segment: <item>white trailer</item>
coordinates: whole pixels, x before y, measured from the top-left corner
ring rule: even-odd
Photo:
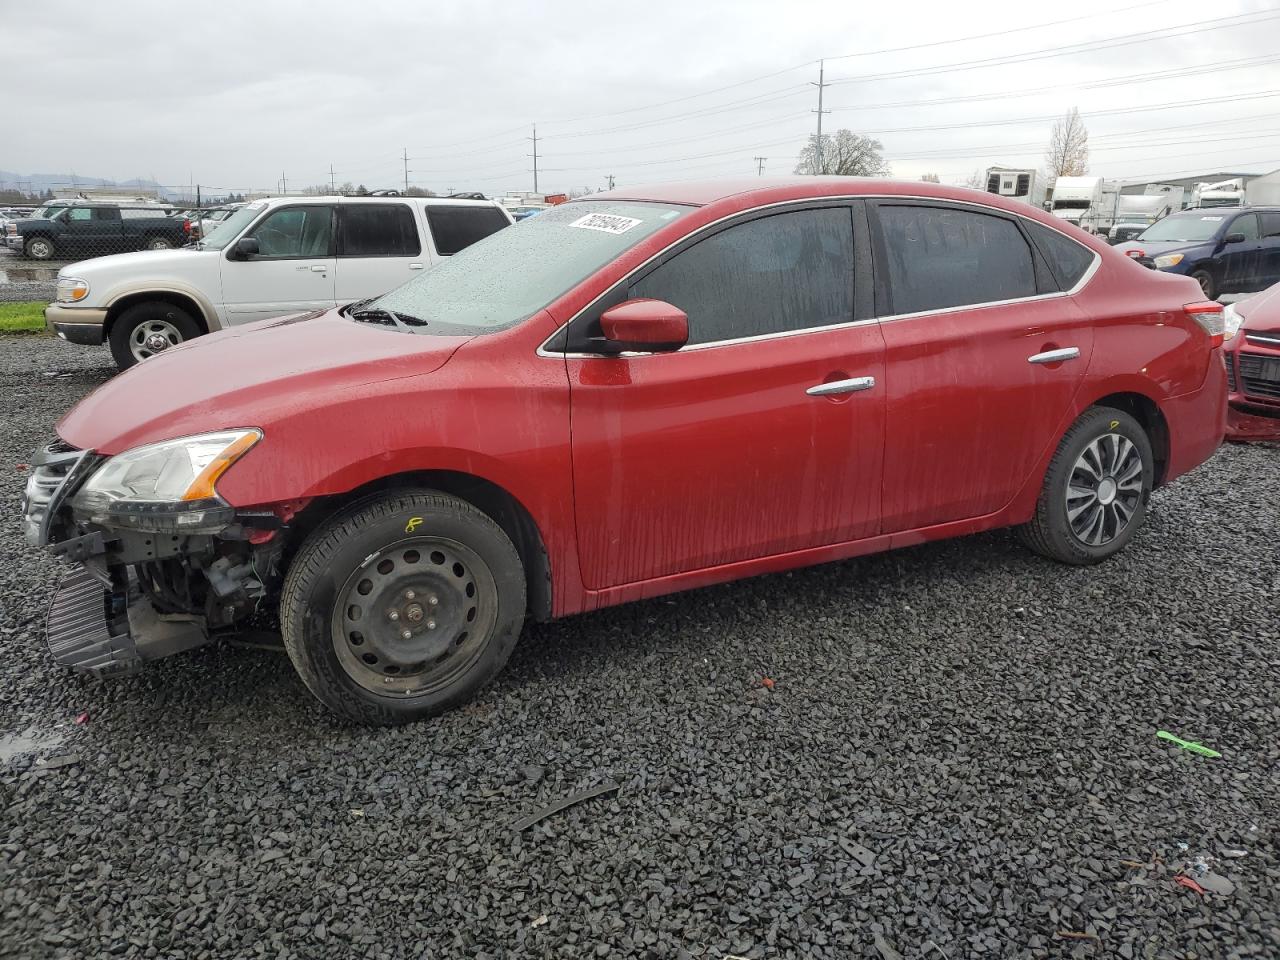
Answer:
[[[1141,194],[1121,194],[1118,199],[1114,222],[1107,234],[1109,241],[1114,244],[1135,238],[1160,219],[1181,208],[1181,188],[1175,193]]]
[[[1046,198],[1046,191],[1042,177],[1037,170],[999,167],[991,167],[986,170],[986,192],[1013,199],[1020,200],[1043,210]]]
[[[1106,235],[1115,221],[1116,211],[1120,194],[1118,181],[1104,179],[1100,177],[1072,177],[1062,176],[1055,181],[1050,202],[1050,211],[1055,215],[1076,225],[1089,232]]]

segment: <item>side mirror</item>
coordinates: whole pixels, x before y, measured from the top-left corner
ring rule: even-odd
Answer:
[[[688,338],[688,319],[685,313],[671,304],[660,300],[643,298],[629,300],[605,311],[600,319],[605,345],[612,352],[634,351],[651,352],[674,352],[686,345]]]
[[[235,245],[235,251],[237,259],[248,259],[259,254],[260,250],[259,241],[255,238],[240,238]]]
[[[1223,238],[1223,242],[1227,244],[1239,243],[1244,242],[1246,238],[1244,234],[1240,232],[1234,232],[1228,234]]]

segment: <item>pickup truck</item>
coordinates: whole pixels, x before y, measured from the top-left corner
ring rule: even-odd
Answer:
[[[152,206],[129,207],[116,204],[83,203],[56,208],[49,216],[12,221],[6,225],[5,243],[12,250],[35,260],[65,259],[141,250],[166,250],[182,246],[190,240],[190,223],[186,220],[167,216],[163,209]]]
[[[434,264],[512,223],[511,215],[494,201],[393,197],[285,197],[255,201],[242,206],[206,236],[183,249],[103,257],[69,265],[58,273],[56,301],[45,308],[46,326],[64,340],[84,344],[109,344],[117,366],[122,370],[192,338],[225,328],[284,315],[320,311],[389,292]]]

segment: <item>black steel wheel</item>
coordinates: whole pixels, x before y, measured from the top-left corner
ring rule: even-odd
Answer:
[[[1139,422],[1127,412],[1107,407],[1090,407],[1065,434],[1047,470],[1033,519],[1018,530],[1023,542],[1040,554],[1073,565],[1097,564],[1124,548],[1144,522],[1147,501],[1154,482],[1155,463],[1150,439]]]
[[[492,631],[498,610],[497,588],[491,569],[474,550],[455,540],[434,536],[405,538],[375,553],[346,579],[333,612],[333,643],[341,665],[352,679],[370,692],[416,696],[446,688],[471,666]]]
[[[332,711],[362,723],[389,725],[431,716],[467,700],[503,667],[521,630],[525,613],[525,577],[518,553],[502,528],[479,509],[449,494],[423,490],[378,494],[353,504],[317,528],[302,545],[287,571],[281,602],[281,626],[287,652],[308,689]]]

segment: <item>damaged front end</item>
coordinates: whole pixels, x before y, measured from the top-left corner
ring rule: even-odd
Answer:
[[[252,613],[279,581],[282,518],[276,510],[238,511],[216,495],[217,477],[261,439],[261,431],[250,429],[204,435],[140,447],[110,458],[56,441],[34,454],[23,505],[26,538],[77,565],[60,583],[48,609],[47,636],[50,651],[59,663],[101,677],[133,672],[145,662],[206,644]]]

